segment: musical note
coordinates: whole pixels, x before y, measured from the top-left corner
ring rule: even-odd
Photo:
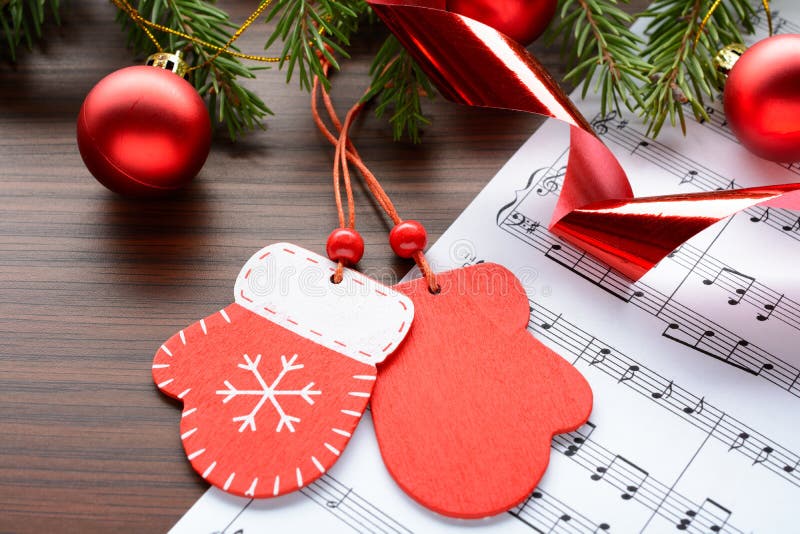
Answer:
[[[705,330],[697,341],[695,345],[696,348],[700,343],[706,339],[712,338],[715,336],[715,332],[712,330]]]
[[[352,491],[352,488],[349,488],[347,492],[341,496],[338,500],[330,500],[326,501],[326,507],[334,509],[339,508],[340,505],[345,501]]]
[[[787,472],[788,473],[792,473],[796,471],[800,466],[800,459],[798,459],[798,461],[793,465],[791,465],[787,464],[783,466],[783,471]]]
[[[669,258],[674,258],[676,255],[680,253],[684,245],[681,245],[676,249],[671,252],[666,256]]]
[[[722,187],[722,186],[718,187],[715,189],[716,191],[729,190],[734,190],[736,187],[735,180],[732,179],[726,186]]]
[[[573,443],[569,445],[564,453],[567,456],[572,456],[578,453],[580,449],[590,438],[596,427],[596,425],[588,421],[575,432],[571,434]]]
[[[722,274],[727,274],[729,278],[733,278],[738,286],[735,291],[739,298],[729,298],[727,302],[731,305],[738,305],[746,294],[751,288],[755,282],[755,278],[730,268],[724,266],[716,275],[713,279],[704,279],[703,284],[708,285],[712,285],[716,284]]]
[[[518,519],[538,533],[570,532],[578,531],[585,532],[607,532],[610,527],[607,523],[596,524],[576,510],[540,488],[536,488],[523,503],[510,510],[509,514]],[[384,529],[379,532],[389,532]],[[428,532],[421,529],[420,532]]]
[[[770,456],[774,451],[773,447],[768,446],[764,446],[761,450],[756,458],[752,464],[754,465],[766,462]]]
[[[750,218],[750,221],[755,223],[764,222],[768,221],[769,219],[770,208],[765,208],[761,216],[760,217],[756,217],[754,216]]]
[[[563,513],[558,517],[547,532],[550,533],[554,531],[561,523],[568,523],[573,518],[569,514]]]
[[[689,415],[698,415],[702,413],[705,407],[704,396],[692,407],[686,406],[683,408],[683,412]]]
[[[711,330],[704,330],[696,340],[692,340],[692,335],[683,331],[678,323],[669,323],[661,335],[683,345],[699,351],[719,359],[718,355],[700,347],[700,345],[704,340],[713,338],[715,336],[715,332]],[[677,334],[685,334],[688,339],[679,338]]]
[[[782,230],[787,232],[796,231],[800,230],[800,217],[798,217],[794,223],[791,226],[787,225],[782,226]]]
[[[699,530],[703,532],[719,532],[724,528],[728,521],[732,512],[718,503],[712,500],[707,498],[697,510],[687,510],[684,517],[676,525],[677,530],[686,530],[695,522]]]
[[[760,370],[756,372],[742,365],[740,365],[731,361],[734,355],[738,349],[749,346],[749,342],[746,340],[740,339],[731,349],[723,361],[728,362],[749,372],[749,373],[757,375],[766,367],[768,370],[772,368],[772,364],[767,363],[763,364]]]
[[[738,449],[745,445],[750,436],[747,432],[740,432],[736,438],[732,441],[728,451],[729,452],[733,450]]]
[[[658,391],[651,393],[652,398],[657,399],[666,399],[670,398],[673,392],[673,382],[672,379],[669,383],[662,391]]]
[[[646,148],[650,146],[650,143],[647,141],[640,141],[636,147],[631,151],[631,155],[635,154],[640,148]]]
[[[594,473],[590,476],[591,480],[599,481],[606,477],[607,473],[614,472],[613,482],[610,476],[609,478],[610,482],[613,486],[618,487],[624,491],[620,496],[623,500],[629,500],[633,498],[638,490],[649,476],[648,472],[621,456],[617,454],[609,464],[597,467]]]
[[[784,294],[781,294],[778,300],[774,303],[764,305],[763,308],[769,312],[768,314],[759,313],[756,317],[758,321],[766,321],[770,318],[777,307],[784,298]]]
[[[557,242],[548,245],[544,253],[545,257],[550,259],[601,289],[625,302],[629,302],[635,297],[643,297],[645,293],[638,289],[634,291],[629,282],[611,268],[588,255],[569,246],[563,246]]]
[[[702,331],[699,336],[693,333],[682,330],[678,323],[669,323],[662,333],[662,336],[697,351],[729,364],[750,374],[757,375],[757,371],[743,364],[733,360],[732,358],[737,350],[743,347],[747,347],[750,343],[744,340],[740,340],[732,346],[730,350],[726,353],[720,348],[718,342],[716,346],[709,342],[716,338],[716,332],[710,329]]]
[[[680,178],[679,185],[681,185],[692,182],[698,174],[699,173],[695,170],[689,170],[684,176]]]
[[[547,330],[553,327],[558,321],[561,317],[560,313],[554,320],[548,323],[542,323],[540,327],[546,330]]]
[[[638,365],[630,365],[620,377],[617,382],[620,383],[630,380],[634,378],[636,374],[640,369]]]
[[[770,371],[774,369],[774,365],[771,363],[767,362],[762,364],[759,370],[756,374],[760,376],[763,371]]]
[[[603,348],[598,351],[593,357],[589,364],[590,366],[597,365],[605,361],[607,355],[609,355],[611,351],[607,348]]]

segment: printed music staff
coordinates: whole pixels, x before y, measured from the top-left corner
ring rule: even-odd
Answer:
[[[596,427],[593,423],[588,421],[583,426],[576,431],[570,434],[572,437],[572,444],[568,445],[567,450],[563,453],[567,456],[572,456],[578,453],[580,449],[590,438]]]
[[[779,298],[776,302],[772,303],[764,304],[763,307],[768,313],[764,314],[765,313],[759,313],[756,317],[758,321],[767,321],[773,314],[773,313],[780,304],[784,297],[782,293]]]
[[[668,399],[672,396],[673,390],[673,383],[674,383],[671,379],[669,383],[662,391],[655,391],[651,394],[652,398],[657,399]]]
[[[695,510],[686,510],[685,515],[675,527],[681,531],[689,529],[693,525],[703,532],[711,532],[716,533],[722,531],[727,524],[731,516],[731,511],[713,500],[707,498],[699,508]]]
[[[709,285],[715,285],[719,279],[723,275],[732,280],[736,286],[735,292],[738,296],[738,298],[728,298],[728,304],[733,305],[738,305],[753,285],[755,282],[755,278],[730,268],[724,266],[713,279],[704,279],[702,284]]]
[[[592,474],[590,478],[595,481],[599,481],[608,478],[611,484],[616,487],[624,491],[620,496],[623,500],[628,500],[632,499],[641,486],[649,476],[648,472],[621,456],[616,455],[608,465],[599,466],[595,469],[596,473]]]
[[[683,412],[688,415],[698,415],[702,413],[705,407],[705,397],[703,397],[693,406],[686,406],[683,408]]]

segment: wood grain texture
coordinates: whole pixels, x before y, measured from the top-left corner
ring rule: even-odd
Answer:
[[[186,462],[178,434],[179,406],[158,393],[150,377],[152,354],[162,341],[182,327],[230,302],[231,284],[244,260],[265,244],[287,240],[321,253],[336,219],[330,184],[332,151],[312,124],[306,95],[285,84],[282,72],[264,71],[251,84],[276,112],[265,129],[234,145],[218,137],[203,171],[193,185],[176,197],[151,203],[122,200],[98,185],[83,166],[76,147],[74,122],[83,99],[95,82],[114,70],[134,63],[113,20],[114,8],[104,0],[68,2],[62,26],[45,28],[46,41],[14,66],[0,62],[0,532],[162,532],[168,529],[208,487]],[[538,118],[516,113],[463,108],[439,99],[428,106],[433,122],[420,146],[392,142],[389,126],[365,113],[352,132],[364,158],[380,178],[403,216],[425,221],[432,243],[539,124]],[[367,244],[362,270],[386,284],[407,271],[409,264],[393,257],[387,241],[388,226],[357,186],[358,226]],[[343,110],[364,90],[371,55],[383,40],[379,28],[360,37],[332,93]],[[532,48],[556,75],[564,74],[557,55],[536,45]],[[242,39],[244,49],[257,51],[266,37],[257,26]],[[252,3],[221,1],[239,21],[244,19]]]

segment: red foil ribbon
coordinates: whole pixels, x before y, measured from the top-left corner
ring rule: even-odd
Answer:
[[[444,96],[454,102],[475,106],[519,110],[561,120],[570,125],[570,151],[564,183],[549,228],[551,232],[595,256],[635,281],[667,255],[693,236],[715,223],[739,211],[758,204],[794,209],[800,208],[800,187],[798,183],[704,193],[635,198],[626,175],[615,156],[595,134],[591,126],[540,63],[521,45],[493,28],[467,17],[446,11],[445,0],[367,0],[372,8],[413,56]]]

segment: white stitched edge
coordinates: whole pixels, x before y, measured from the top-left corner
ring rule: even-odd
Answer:
[[[355,270],[345,268],[343,284],[354,293],[352,298],[361,298],[363,302],[354,304],[364,306],[372,305],[375,309],[380,311],[378,304],[386,298],[394,304],[376,317],[368,316],[355,326],[362,339],[355,341],[340,332],[332,331],[332,326],[322,321],[314,321],[302,316],[303,310],[286,311],[291,307],[289,300],[293,298],[285,294],[295,278],[297,285],[304,284],[311,289],[294,300],[305,299],[312,304],[320,303],[330,305],[338,299],[331,293],[325,293],[325,303],[322,295],[310,295],[315,291],[322,291],[336,267],[330,260],[300,247],[286,243],[277,243],[263,248],[251,257],[241,270],[234,289],[236,303],[268,320],[332,350],[367,364],[374,365],[381,362],[399,346],[410,328],[414,313],[413,302],[406,296],[367,277]],[[342,309],[330,314],[334,320],[347,320],[348,310]],[[287,265],[281,273],[273,273],[275,262]],[[257,285],[256,279],[270,278],[269,282],[262,282],[268,289],[261,290]],[[374,318],[374,324],[364,324]]]

